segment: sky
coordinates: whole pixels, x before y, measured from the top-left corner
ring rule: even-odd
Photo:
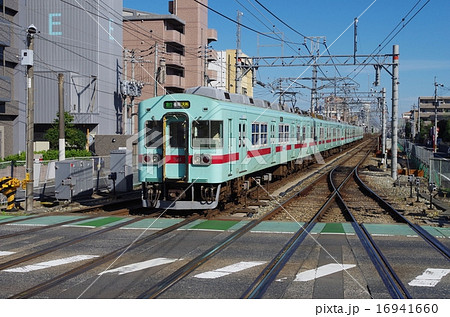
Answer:
[[[438,95],[450,95],[450,0],[279,0],[275,1],[259,0],[260,3],[270,11],[272,15],[254,0],[209,0],[207,6],[236,21],[237,11],[244,12],[240,23],[262,33],[274,31],[283,35],[283,39],[291,44],[267,38],[243,27],[241,31],[241,47],[243,52],[249,56],[289,56],[299,54],[308,55],[304,37],[319,36],[326,39],[326,45],[319,45],[320,54],[345,55],[353,55],[354,41],[353,21],[358,16],[358,29],[357,54],[368,55],[385,46],[378,54],[392,54],[394,44],[399,45],[399,114],[410,110],[417,102],[419,96],[432,96],[434,92],[434,79],[445,87],[438,88]],[[319,77],[351,77],[359,86],[359,92],[365,92],[386,88],[388,109],[392,107],[391,96],[392,86],[391,75],[386,71],[382,70],[380,87],[372,87],[376,73],[371,65],[356,71],[354,66],[336,67],[327,66],[320,68]],[[215,50],[236,49],[236,24],[209,10],[208,19],[208,26],[218,31],[218,41],[211,44]],[[280,77],[311,77],[311,68],[301,67],[279,67],[275,68],[261,68],[257,73],[257,80],[270,84]],[[168,0],[123,0],[123,7],[161,14],[168,14]],[[298,97],[297,106],[305,110],[309,108],[310,90],[302,89],[302,95]],[[269,89],[260,87],[254,89],[257,97],[271,98]],[[302,81],[307,86],[311,86],[310,81]]]

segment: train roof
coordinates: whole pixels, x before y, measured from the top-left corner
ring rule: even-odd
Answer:
[[[199,86],[186,89],[184,93],[204,96],[223,101],[227,101],[235,103],[250,105],[263,108],[268,108],[280,111],[284,111],[289,113],[293,113],[295,112],[293,108],[280,104],[276,102],[270,102],[266,100],[258,99],[250,97],[245,95],[230,93],[224,90],[216,88],[210,87]]]

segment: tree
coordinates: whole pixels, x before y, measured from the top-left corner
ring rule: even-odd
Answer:
[[[450,120],[442,120],[438,122],[438,129],[439,127],[438,137],[442,139],[445,142],[450,142]]]
[[[65,133],[66,149],[84,149],[86,144],[86,136],[84,132],[74,126],[73,122],[74,118],[70,113],[64,111]],[[59,112],[54,120],[53,125],[50,129],[48,129],[43,137],[50,143],[50,149],[58,149],[59,145]]]

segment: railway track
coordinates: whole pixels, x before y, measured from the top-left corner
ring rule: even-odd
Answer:
[[[157,298],[166,291],[217,254],[226,248],[242,236],[247,233],[263,221],[273,218],[273,216],[282,210],[286,211],[284,206],[291,203],[300,197],[303,193],[311,191],[315,184],[312,184],[305,188],[284,203],[263,216],[257,219],[251,221],[244,226],[228,236],[223,240],[184,265],[174,272],[150,288],[140,294],[137,298],[150,298],[148,299]],[[295,251],[298,237],[301,236],[304,238],[304,232],[308,233],[309,227],[305,229],[302,227],[288,243],[294,247],[291,249]],[[334,198],[335,194],[333,194],[309,223],[314,223],[318,217]],[[315,183],[319,183],[323,178],[325,176],[321,176]],[[276,259],[281,258],[277,254]]]
[[[360,228],[360,235],[365,237],[362,243],[365,247],[371,245],[372,253],[371,258],[379,266],[378,270],[387,275],[382,278],[392,298],[410,298],[406,288],[402,289],[401,283],[394,277],[385,272],[391,270],[381,258],[380,252],[371,240],[366,229],[350,216],[342,212],[342,206],[346,204],[340,201],[340,196],[344,197],[353,175],[357,172],[356,168],[350,168],[354,160],[364,160],[361,156],[353,155],[351,160],[346,163],[340,162],[343,167],[334,168],[333,173],[324,173],[320,180],[329,179],[325,184],[313,183],[297,192],[293,191],[287,200],[291,207],[280,206],[258,218],[250,221],[240,229],[238,229],[207,250],[158,281],[153,281],[151,287],[143,291],[141,286],[137,298],[158,298],[175,285],[254,228],[263,221],[273,218],[283,210],[293,210],[302,206],[295,200],[300,197],[304,201],[308,198],[316,203],[314,217],[309,219],[304,226],[299,229],[259,275],[246,291],[240,296],[244,298],[261,298],[291,257],[318,222],[336,219],[332,215],[339,207],[346,222],[352,221],[352,226]],[[26,298],[35,297],[43,292],[77,276],[120,257],[125,253],[139,246],[143,246],[157,238],[181,227],[201,217],[197,214],[178,224],[154,233],[148,237],[137,240],[129,246],[123,247],[91,260],[87,263],[68,271],[40,284],[12,296],[9,298]],[[317,203],[318,197],[326,195],[326,202]],[[320,194],[316,195],[312,194],[319,188]]]

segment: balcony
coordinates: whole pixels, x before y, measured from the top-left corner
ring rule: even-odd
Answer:
[[[185,42],[185,35],[175,30],[166,30],[164,33],[164,41],[167,42],[172,42],[177,43],[184,46]]]
[[[170,87],[185,88],[185,78],[177,75],[166,75],[166,79],[164,85],[166,87]]]
[[[175,65],[179,67],[184,68],[185,62],[185,56],[181,55],[177,53],[166,53],[165,56],[166,61],[166,65]]]
[[[208,43],[215,41],[219,40],[218,39],[217,32],[217,30],[213,29],[208,29],[207,31],[207,35]]]
[[[217,61],[218,59],[218,54],[216,50],[211,50],[213,49],[209,50],[207,56],[207,60],[208,62]]]

